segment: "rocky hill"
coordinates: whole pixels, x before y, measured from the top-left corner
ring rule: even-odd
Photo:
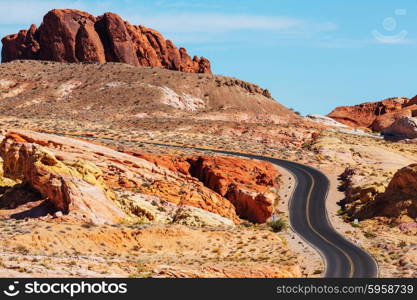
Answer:
[[[399,98],[391,98],[376,102],[368,102],[353,106],[344,106],[338,107],[331,112],[328,116],[336,121],[352,127],[368,128],[374,131],[382,131],[390,126],[398,119],[404,117],[415,117],[417,114],[417,98],[410,99],[401,97]]]
[[[135,126],[146,121],[157,125],[156,119],[172,120],[179,119],[228,121],[266,123],[286,123],[300,119],[297,115],[273,99],[268,91],[253,84],[233,78],[206,74],[191,74],[150,67],[135,67],[125,64],[116,63],[96,64],[74,64],[25,60],[0,64],[0,99],[2,103],[0,112],[3,116],[30,117],[53,119],[60,119],[101,121],[106,120],[107,124],[116,122]]]
[[[211,73],[210,63],[206,58],[190,57],[184,48],[178,48],[169,40],[165,40],[163,36],[155,30],[142,26],[136,26],[130,24],[114,13],[106,13],[98,17],[93,16],[88,13],[71,9],[53,9],[44,16],[43,21],[39,28],[32,24],[28,30],[22,30],[18,33],[6,36],[2,40],[3,45],[2,52],[2,63],[20,59],[41,60],[72,63],[79,62],[99,63],[112,62],[119,62],[137,66],[149,66],[160,67],[172,70],[194,73]]]

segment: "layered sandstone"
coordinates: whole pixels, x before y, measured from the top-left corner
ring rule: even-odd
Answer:
[[[150,155],[139,155],[143,158],[170,169],[193,177],[203,182],[205,186],[216,192],[227,199],[234,205],[237,215],[242,218],[255,223],[264,223],[272,216],[274,209],[273,205],[276,196],[270,189],[277,185],[276,179],[279,175],[276,169],[270,163],[240,158],[230,157],[209,156],[187,157],[180,157],[170,156],[158,157]]]
[[[346,106],[338,107],[328,115],[331,118],[336,121],[352,127],[368,128],[375,131],[381,131],[388,127],[399,118],[406,117],[414,117],[417,113],[417,107],[409,98],[390,98],[377,102],[369,102],[353,106]]]
[[[169,40],[165,40],[163,36],[155,30],[142,26],[133,26],[114,13],[106,13],[98,17],[82,11],[70,9],[55,9],[50,11],[44,16],[43,21],[39,28],[32,24],[28,30],[22,30],[18,33],[6,36],[2,40],[3,45],[2,52],[2,63],[20,59],[42,60],[73,63],[80,62],[96,63],[119,62],[137,66],[146,66],[159,67],[178,71],[194,73],[211,73],[210,63],[206,58],[190,57],[184,48],[178,48]]]
[[[97,208],[98,215],[119,207],[130,217],[135,217],[152,222],[197,225],[214,225],[238,223],[240,217],[256,223],[263,223],[272,215],[275,195],[270,189],[276,186],[277,170],[270,163],[232,157],[200,156],[181,157],[169,155],[144,155],[133,153],[123,153],[84,141],[46,134],[17,130],[7,134],[2,144],[1,153],[4,160],[4,176],[10,178],[28,183],[53,203],[55,208],[65,214],[86,215],[91,221]],[[121,191],[117,200],[110,188]],[[97,219],[111,221],[106,217],[97,217]],[[87,208],[91,210],[87,215]]]
[[[5,177],[28,184],[46,198],[48,203],[52,205],[55,210],[79,220],[90,222],[95,224],[110,223],[116,223],[123,219],[125,215],[114,203],[115,196],[110,189],[108,189],[104,182],[101,170],[94,165],[84,161],[76,161],[69,163],[65,163],[58,160],[54,154],[38,144],[32,143],[16,135],[9,135],[3,141],[0,146],[0,154],[4,161],[3,165]]]
[[[206,187],[198,180],[190,176],[174,172],[138,157],[116,151],[106,147],[79,140],[64,137],[21,130],[17,130],[7,134],[3,144],[2,156],[4,160],[5,177],[23,179],[29,182],[33,187],[47,197],[53,198],[57,208],[68,214],[79,211],[78,207],[65,206],[72,201],[68,200],[66,182],[83,191],[90,191],[94,194],[102,195],[91,187],[87,188],[84,183],[92,182],[91,175],[102,178],[103,184],[97,185],[106,192],[110,189],[126,191],[133,191],[149,202],[168,202],[174,204],[175,212],[171,214],[173,218],[182,216],[178,223],[186,223],[193,219],[213,219],[206,224],[219,223],[220,217],[229,219],[222,224],[236,223],[240,222],[233,204],[219,194]],[[122,193],[121,199],[117,199],[117,203],[127,215],[143,220],[154,221],[150,215],[148,209],[138,207],[139,202],[126,196]],[[93,205],[93,199],[88,206],[93,210],[100,209],[101,205]],[[168,205],[154,207],[166,210]],[[93,169],[92,165],[96,166],[98,170],[94,168],[94,172],[85,171]],[[59,187],[59,191],[63,195],[57,193],[55,186]],[[40,155],[38,151],[49,154]],[[80,177],[83,182],[79,183]]]

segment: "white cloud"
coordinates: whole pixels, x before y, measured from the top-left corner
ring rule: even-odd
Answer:
[[[238,42],[243,43],[252,42],[262,35],[273,40],[281,38],[297,40],[314,38],[322,32],[333,31],[337,29],[337,25],[330,22],[317,22],[293,17],[281,16],[268,16],[249,14],[217,13],[210,13],[204,9],[204,5],[219,5],[214,3],[188,2],[184,0],[172,1],[161,0],[153,2],[153,6],[130,0],[122,0],[118,2],[91,0],[60,0],[56,1],[48,0],[30,0],[22,1],[0,0],[0,6],[8,8],[0,10],[0,25],[12,33],[28,28],[30,24],[40,24],[45,13],[54,8],[73,8],[87,11],[94,15],[99,15],[107,11],[112,11],[117,13],[132,24],[141,24],[158,30],[168,37],[179,43],[193,43],[197,44],[210,43]],[[169,12],[171,7],[177,11]]]
[[[104,1],[66,0],[60,0],[56,1],[48,0],[26,0],[20,1],[0,0],[0,7],[3,7],[0,11],[0,24],[5,25],[11,25],[24,24],[28,27],[32,24],[40,25],[43,17],[49,10],[56,9],[62,9],[66,8],[77,9],[87,11],[92,14],[101,14],[104,12],[109,11],[112,6],[111,1]]]
[[[212,33],[227,32],[241,30],[283,31],[287,31],[297,29],[322,31],[323,30],[333,30],[338,27],[332,23],[311,23],[300,19],[288,17],[274,17],[251,15],[223,14],[191,13],[182,13],[184,14],[168,15],[169,14],[149,16],[135,15],[126,16],[126,19],[135,24],[145,24],[149,26],[165,32],[188,33]]]
[[[415,42],[414,40],[407,38],[408,34],[409,33],[405,30],[404,30],[394,35],[385,35],[376,30],[373,30],[372,33],[375,39],[375,41],[381,44],[388,44],[397,45],[406,44],[406,45],[410,44],[414,44]]]
[[[53,1],[47,0],[43,1],[35,0],[18,1],[0,0],[0,5],[2,8],[0,11],[0,24],[27,24],[27,28],[31,23],[39,24],[41,21],[44,14],[48,11],[54,8],[65,8],[70,5],[73,9],[74,8],[82,9],[84,6],[82,1]]]
[[[156,2],[156,5],[163,7],[172,8],[185,8],[214,9],[219,8],[223,7],[223,6],[217,3],[209,3],[185,1],[174,1],[162,0]]]

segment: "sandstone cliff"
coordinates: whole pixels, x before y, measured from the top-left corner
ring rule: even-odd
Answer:
[[[6,36],[2,40],[3,45],[2,52],[2,63],[20,59],[41,60],[75,63],[80,62],[96,63],[119,62],[137,66],[150,66],[191,73],[211,73],[210,63],[206,58],[190,57],[184,48],[177,48],[170,40],[166,40],[158,31],[142,26],[133,26],[113,13],[106,13],[99,17],[95,17],[85,12],[69,9],[53,9],[44,16],[43,21],[39,28],[32,24],[28,30],[22,30],[18,33]]]

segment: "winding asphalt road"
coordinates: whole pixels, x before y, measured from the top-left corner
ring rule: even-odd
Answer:
[[[325,204],[329,187],[329,181],[325,175],[319,171],[311,167],[291,162],[267,158],[260,160],[267,160],[288,170],[293,174],[297,181],[297,184],[289,204],[290,220],[291,225],[294,231],[315,248],[320,253],[324,260],[326,268],[325,275],[326,278],[373,278],[378,276],[378,267],[374,259],[366,252],[354,244],[350,242],[334,230],[328,218]]]
[[[374,259],[365,251],[349,241],[335,231],[328,218],[326,207],[326,201],[330,184],[328,178],[320,171],[312,167],[288,161],[261,156],[217,150],[209,150],[217,153],[244,157],[271,162],[286,169],[296,177],[296,186],[289,202],[289,216],[292,229],[320,253],[325,263],[326,268],[324,277],[329,278],[373,278],[378,277],[378,266]],[[169,146],[177,148],[186,148],[203,151],[207,151],[208,149],[191,147],[173,146]],[[148,143],[154,145],[167,146],[169,145],[154,143]]]
[[[289,216],[292,229],[307,242],[318,251],[324,260],[326,269],[324,277],[329,278],[371,278],[378,277],[378,267],[374,259],[366,252],[354,244],[345,239],[344,237],[334,230],[328,218],[326,207],[326,200],[329,188],[329,180],[323,173],[312,167],[288,161],[266,157],[262,156],[193,147],[179,146],[155,143],[150,143],[142,142],[148,144],[167,147],[190,149],[201,151],[211,151],[217,153],[250,158],[270,162],[286,169],[296,177],[296,186],[289,202]]]

